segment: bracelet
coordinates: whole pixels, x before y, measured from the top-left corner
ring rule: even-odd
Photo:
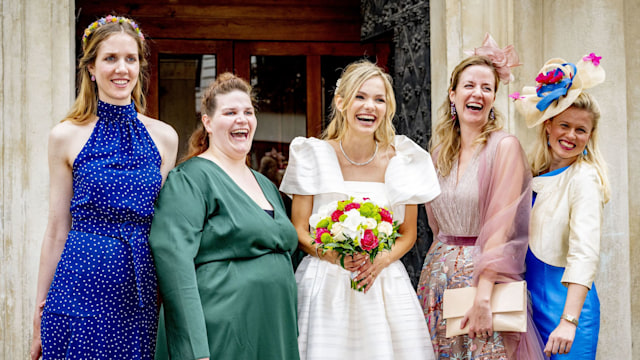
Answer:
[[[320,259],[319,250],[319,246],[317,246],[315,247],[316,255],[318,258],[319,259]]]
[[[577,318],[571,315],[564,313],[563,315],[562,313],[561,319],[563,319],[569,322],[574,324],[577,328],[579,322]]]

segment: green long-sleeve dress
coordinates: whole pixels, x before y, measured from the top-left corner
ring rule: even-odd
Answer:
[[[273,218],[262,209],[216,164],[206,159],[194,157],[171,171],[157,201],[149,240],[157,269],[160,293],[163,301],[160,315],[156,359],[195,359],[207,357],[214,359],[298,359],[296,311],[297,293],[290,255],[297,247],[297,233],[287,217],[278,189],[265,177],[258,173],[254,174],[265,196],[274,208]]]

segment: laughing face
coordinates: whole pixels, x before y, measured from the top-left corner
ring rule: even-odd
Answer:
[[[575,162],[578,157],[586,147],[591,135],[593,127],[593,116],[589,111],[573,107],[569,107],[568,109],[545,122],[545,129],[548,135],[548,139],[553,161],[552,165],[554,169],[568,166]]]
[[[386,91],[384,81],[379,76],[375,76],[365,81],[355,95],[353,100],[346,110],[346,114],[348,129],[356,133],[361,133],[374,134],[377,129],[384,120],[386,112]],[[340,100],[337,106],[342,107]]]
[[[495,100],[495,76],[493,72],[489,67],[482,65],[472,65],[463,70],[459,77],[458,82],[455,89],[450,91],[449,97],[451,102],[455,104],[458,118],[461,126],[466,125],[474,127],[482,127],[488,120],[489,114]]]
[[[236,160],[244,159],[250,150],[257,123],[254,108],[249,95],[242,91],[236,90],[229,93],[216,95],[216,109],[213,116],[203,115],[202,121],[210,137],[210,148],[215,154]]]
[[[94,64],[88,66],[90,73],[95,76],[95,80],[98,88],[99,99],[105,102],[115,105],[127,105],[131,103],[131,94],[138,80],[139,72],[140,69],[138,47],[135,39],[128,34],[121,32],[112,35],[105,39],[99,46]]]

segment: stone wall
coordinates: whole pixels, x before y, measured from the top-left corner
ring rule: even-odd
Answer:
[[[640,255],[640,156],[640,101],[640,48],[640,2],[632,0],[625,0],[623,9],[624,33],[625,65],[626,82],[622,88],[627,93],[626,102],[627,111],[626,118],[626,130],[628,149],[628,192],[627,196],[629,203],[630,274],[631,278],[631,329],[633,349],[632,359],[640,359],[640,298],[639,294],[640,284]],[[616,134],[615,138],[624,134]]]
[[[1,0],[0,34],[1,38],[0,63],[2,82],[0,89],[0,238],[0,359],[26,359],[29,352],[40,246],[46,224],[48,201],[47,140],[49,129],[65,115],[73,98],[74,67],[73,42],[73,0],[35,0],[23,1]]]

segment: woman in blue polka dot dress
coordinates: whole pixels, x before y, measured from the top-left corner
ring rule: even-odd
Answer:
[[[174,166],[177,149],[177,134],[169,125],[142,115],[145,109],[145,101],[142,91],[143,79],[147,79],[146,44],[142,32],[132,20],[122,17],[108,16],[93,23],[86,29],[82,40],[83,54],[79,64],[80,87],[77,99],[66,118],[52,129],[49,137],[50,199],[49,217],[40,258],[31,358],[56,359],[151,359],[154,353],[157,327],[157,298],[155,269],[148,242],[148,237],[155,199],[168,172]]]

